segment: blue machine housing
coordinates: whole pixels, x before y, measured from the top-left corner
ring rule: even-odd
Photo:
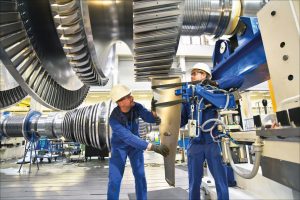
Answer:
[[[22,133],[24,137],[27,141],[35,142],[39,139],[39,135],[33,131],[31,130],[30,126],[32,122],[32,120],[36,117],[42,116],[41,115],[41,113],[37,111],[32,110],[30,111],[29,111],[24,119],[22,126]]]
[[[192,102],[196,96],[199,101],[202,98],[208,101],[215,107],[218,109],[224,109],[227,103],[228,105],[227,104],[227,109],[235,109],[236,107],[235,99],[232,93],[224,93],[217,89],[210,86],[204,86],[200,84],[189,86],[186,82],[186,84],[182,86],[182,88],[175,91],[175,95],[180,96],[178,95],[182,95],[182,98],[187,102]],[[228,104],[227,102],[227,95],[229,95],[229,97]]]
[[[213,61],[214,67],[212,73],[213,79],[217,80],[223,77],[240,76],[244,77],[244,82],[240,89],[246,89],[253,86],[270,79],[269,71],[268,70],[266,57],[261,36],[258,24],[257,18],[241,17],[239,23],[240,27],[244,27],[243,32],[239,32],[236,34],[234,36],[237,41],[238,46],[234,48],[234,42],[229,40],[218,40],[216,43],[213,56]],[[221,44],[224,49],[220,52]]]
[[[202,97],[208,101],[215,107],[219,109],[224,109],[226,105],[227,101],[227,95],[229,95],[228,104],[226,108],[229,109],[235,109],[236,107],[235,99],[233,95],[230,93],[226,94],[217,90],[208,91],[207,89],[200,85],[197,85],[195,88],[195,94],[199,97],[201,98]]]

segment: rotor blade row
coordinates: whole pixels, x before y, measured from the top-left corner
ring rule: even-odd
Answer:
[[[62,128],[62,132],[64,137],[69,140],[83,144],[89,145],[102,150],[103,149],[107,148],[106,140],[107,122],[106,117],[107,119],[107,109],[105,103],[101,103],[103,104],[98,104],[91,106],[86,107],[67,112],[64,118]]]
[[[25,97],[27,96],[27,93],[19,86],[18,86],[14,88],[9,90],[0,91],[0,107],[1,109],[7,107],[16,103],[20,101]]]
[[[1,10],[0,31],[0,39],[1,59],[8,70],[24,90],[41,103],[49,107],[57,109],[68,110],[75,108],[82,103],[88,93],[89,87],[85,85],[79,89],[74,91],[68,90],[57,83],[43,67],[31,44],[31,40],[29,39],[25,28],[30,29],[30,24],[24,15],[21,17],[17,9],[16,2],[10,2],[15,6],[11,6],[14,10],[9,12]],[[2,0],[0,3],[1,7],[6,4]],[[17,8],[22,9],[22,4]],[[24,19],[24,26],[21,20]],[[17,95],[17,92],[12,93]],[[13,98],[16,99],[18,96]]]
[[[143,0],[141,1],[134,1],[133,9],[134,13],[133,21],[134,37],[134,62],[136,74],[135,75],[137,81],[147,81],[148,78],[152,77],[168,75],[173,62],[174,57],[176,53],[178,45],[182,20],[183,6],[183,1],[178,0],[156,1]]]
[[[21,23],[17,22],[11,22],[11,19],[8,17],[13,15],[12,14],[16,9],[16,2],[0,1],[0,36],[2,39],[2,36],[19,31],[18,33],[14,34],[12,34],[11,38],[11,43],[13,43],[20,38],[22,34],[21,27]],[[27,93],[19,86],[17,86],[13,88],[12,89],[0,91],[0,109],[5,108],[14,104],[20,101],[25,97],[27,96]],[[4,67],[2,65],[2,63],[0,67]]]
[[[106,83],[98,72],[92,60],[87,46],[87,42],[82,20],[82,17],[80,8],[79,1],[75,0],[67,1],[55,0],[51,0],[51,8],[54,20],[56,24],[56,29],[60,36],[60,41],[69,62],[76,74],[82,82],[88,85],[105,85]]]
[[[105,103],[104,103],[89,106],[73,110],[66,113],[53,113],[43,117],[39,112],[33,110],[22,116],[2,116],[0,119],[0,136],[11,137],[23,137],[29,141],[33,135],[35,140],[42,136],[46,136],[49,138],[55,138],[63,136],[68,140],[91,146],[92,146],[101,150],[110,150],[110,132],[108,122],[108,118],[110,111],[110,106],[107,107]]]

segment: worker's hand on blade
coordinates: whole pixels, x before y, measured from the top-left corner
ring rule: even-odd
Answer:
[[[154,99],[154,96],[151,101],[151,110],[152,112],[156,112],[156,105],[155,105],[157,102],[158,101]]]
[[[155,116],[155,123],[156,125],[160,125],[161,123],[161,118],[157,116],[156,118]]]
[[[166,145],[160,144],[162,145],[154,145],[154,143],[151,147],[151,151],[152,149],[153,151],[162,155],[165,157],[169,155],[169,149]]]
[[[218,83],[217,82],[207,78],[208,79],[203,80],[202,83],[204,85],[210,85],[216,87],[218,86]]]

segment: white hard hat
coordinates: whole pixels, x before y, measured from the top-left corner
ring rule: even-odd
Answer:
[[[113,87],[110,93],[111,99],[115,102],[119,101],[122,98],[130,94],[131,92],[131,90],[127,87],[126,86],[121,84],[118,84],[114,86]]]
[[[191,70],[193,71],[195,69],[205,71],[208,75],[209,73],[210,78],[212,74],[211,73],[211,69],[207,64],[203,63],[196,63],[192,68]]]

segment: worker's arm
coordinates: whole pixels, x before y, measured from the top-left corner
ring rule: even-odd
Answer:
[[[109,123],[113,131],[113,133],[117,135],[122,141],[131,146],[138,149],[143,150],[150,148],[150,145],[148,148],[149,143],[143,140],[137,136],[133,134],[130,130],[127,129],[115,119],[111,117],[109,120]]]
[[[190,114],[189,104],[186,103],[182,103],[181,106],[181,122],[180,127],[181,127],[185,126],[188,122],[188,121]]]
[[[217,80],[218,87],[221,89],[228,90],[232,88],[236,88],[236,89],[241,87],[244,81],[244,78],[243,78],[239,76],[232,76],[234,77],[223,78],[219,80]]]
[[[156,117],[153,113],[149,111],[140,104],[139,103],[135,103],[134,110],[135,108],[138,112],[140,116],[143,120],[144,121],[150,123],[154,123],[156,122],[155,117]]]

